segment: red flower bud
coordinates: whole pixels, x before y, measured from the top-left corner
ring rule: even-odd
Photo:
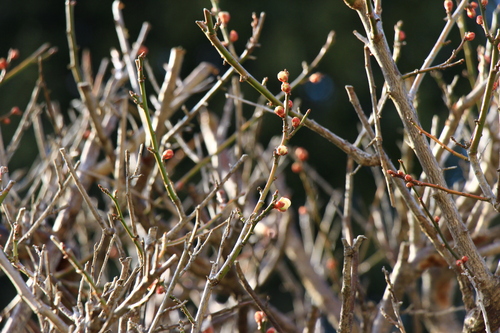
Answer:
[[[468,257],[467,256],[463,256],[461,259],[462,262],[465,263],[468,261]]]
[[[301,161],[303,162],[307,160],[308,158],[308,152],[305,148],[299,147],[297,147],[294,152],[296,157]]]
[[[481,3],[482,6],[485,7],[488,5],[488,0],[482,0]]]
[[[174,155],[174,151],[172,149],[168,149],[164,151],[162,155],[162,159],[165,160],[171,159]]]
[[[292,126],[296,128],[297,127],[300,125],[301,120],[297,117],[293,117],[292,120]]]
[[[294,162],[291,166],[291,168],[292,172],[296,173],[300,173],[303,169],[302,164],[299,162]]]
[[[4,58],[0,58],[0,70],[3,70],[7,68],[8,64],[7,60]]]
[[[148,47],[144,46],[146,45],[141,45],[138,52],[139,55],[144,54],[142,55],[147,55],[149,51]]]
[[[309,78],[309,82],[314,83],[312,84],[318,83],[320,82],[323,76],[324,75],[318,72],[317,73],[313,73]]]
[[[284,93],[289,94],[290,94],[291,90],[291,87],[289,83],[287,82],[283,82],[281,86],[281,89]]]
[[[285,116],[285,110],[283,106],[277,106],[274,110],[275,114],[282,118],[286,117]]]
[[[20,54],[18,49],[11,49],[13,48],[9,49],[8,58],[11,60],[15,60],[15,59],[19,58],[19,54]]]
[[[293,101],[291,100],[289,100],[288,103],[288,108],[291,109],[292,109],[293,105]]]
[[[229,12],[225,11],[222,11],[218,13],[218,17],[222,25],[227,25],[231,18]]]
[[[454,5],[452,0],[445,0],[444,3],[444,7],[446,11],[446,13],[451,13],[451,12],[453,9]]]
[[[478,15],[476,18],[476,22],[478,25],[482,25],[483,23],[483,19],[482,15]]]
[[[235,30],[231,30],[229,35],[229,39],[231,43],[233,43],[237,41],[239,37],[237,32]]]
[[[14,115],[18,116],[22,114],[22,112],[19,107],[15,106],[13,107],[12,107],[10,112],[13,116]]]
[[[470,18],[474,18],[476,16],[476,12],[474,8],[466,8],[467,16]]]
[[[479,5],[475,2],[471,2],[469,6],[471,7],[469,8],[476,9],[478,6]]]
[[[412,176],[407,174],[407,175],[404,176],[404,180],[408,182],[413,181],[413,180]]]
[[[398,35],[399,41],[404,41],[406,39],[406,35],[404,31],[400,30]]]
[[[475,33],[473,32],[466,32],[464,38],[466,41],[470,41],[474,40],[475,36]]]

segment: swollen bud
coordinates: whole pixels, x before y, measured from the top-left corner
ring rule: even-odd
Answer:
[[[231,18],[229,12],[225,11],[222,11],[218,13],[218,17],[221,22],[223,25],[227,25]]]
[[[286,198],[287,197],[282,197],[275,203],[274,208],[278,209],[280,212],[284,212],[290,207],[291,203],[290,199]]]
[[[288,154],[288,150],[286,146],[282,145],[281,145],[277,147],[276,151],[277,155],[282,156],[283,156]]]
[[[475,33],[473,32],[466,32],[464,36],[464,40],[469,41],[470,41],[474,40],[475,36]]]
[[[162,155],[162,159],[165,160],[171,159],[174,155],[174,151],[172,149],[168,149],[164,151]]]
[[[274,109],[274,113],[280,117],[283,118],[285,117],[285,110],[283,106],[278,106]]]
[[[453,9],[454,5],[452,0],[445,0],[444,3],[444,7],[446,11],[447,15],[449,12],[450,14]]]
[[[231,30],[229,35],[229,39],[231,43],[233,43],[237,41],[239,37],[237,32],[235,30]]]
[[[289,77],[289,73],[286,69],[284,70],[279,72],[277,76],[278,80],[282,82],[287,82]]]

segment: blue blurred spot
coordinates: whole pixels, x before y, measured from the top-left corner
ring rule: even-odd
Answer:
[[[333,97],[334,87],[332,79],[328,75],[324,75],[321,80],[317,83],[313,83],[309,82],[306,83],[304,89],[307,96],[311,101],[318,102],[323,102]]]

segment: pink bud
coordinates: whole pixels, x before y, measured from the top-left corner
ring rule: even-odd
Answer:
[[[308,152],[305,148],[301,147],[297,147],[294,152],[296,157],[301,161],[303,161],[303,162],[307,160],[309,155],[308,156]]]
[[[231,30],[229,35],[229,39],[231,43],[233,43],[237,41],[239,37],[237,32],[235,30]]]
[[[475,18],[476,16],[476,12],[474,8],[468,8],[466,9],[467,15],[470,18]]]
[[[464,38],[466,41],[470,41],[474,40],[475,36],[475,33],[473,32],[466,32]]]
[[[478,25],[482,25],[483,23],[483,19],[482,15],[478,15],[476,18],[476,22]]]
[[[225,11],[222,11],[218,13],[218,17],[221,22],[223,25],[227,25],[231,18],[229,12]]]
[[[300,125],[301,120],[297,117],[293,117],[292,120],[292,126],[296,128],[297,127]]]

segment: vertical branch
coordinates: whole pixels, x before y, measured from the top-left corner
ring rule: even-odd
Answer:
[[[78,47],[76,42],[76,38],[74,20],[74,6],[76,5],[76,1],[70,0],[66,0],[65,4],[66,12],[66,33],[68,42],[70,59],[70,68],[73,74],[74,79],[76,83],[80,83],[83,81],[80,67],[78,57]]]
[[[344,262],[342,274],[343,274],[342,285],[342,305],[339,326],[339,333],[345,333],[352,332],[354,315],[354,302],[356,294],[356,286],[358,282],[357,273],[357,265],[358,261],[359,249],[364,239],[368,239],[364,236],[360,235],[354,241],[352,245],[345,239],[343,237],[342,241],[344,248]]]

